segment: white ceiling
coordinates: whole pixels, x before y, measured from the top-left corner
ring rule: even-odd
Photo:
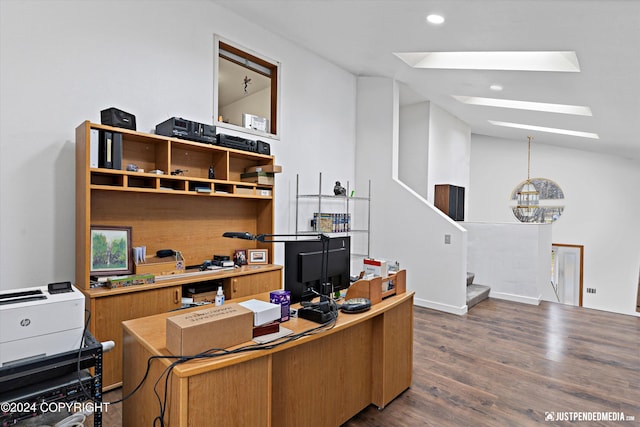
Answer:
[[[382,76],[394,78],[408,86],[403,95],[412,92],[419,95],[412,100],[428,99],[468,123],[474,133],[525,141],[527,135],[533,136],[535,142],[618,155],[640,160],[640,0],[452,0],[438,1],[414,0],[212,0],[245,18],[319,55],[359,76]],[[576,51],[581,69],[580,73],[550,72],[439,70],[412,69],[392,53],[414,51]],[[452,95],[474,96],[587,106],[593,111],[592,117],[465,105],[454,99]],[[599,140],[493,126],[487,120],[518,123],[596,133],[600,136]],[[442,14],[447,20],[441,27],[425,23],[425,17],[432,13]],[[490,84],[500,84],[504,88],[500,93],[489,90]]]

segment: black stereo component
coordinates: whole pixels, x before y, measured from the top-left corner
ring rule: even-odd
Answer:
[[[15,407],[15,410],[0,412],[0,426],[15,424],[23,420],[29,420],[47,413],[62,402],[71,404],[85,401],[91,398],[93,379],[88,370],[83,370],[34,385],[27,386],[9,393],[0,394],[1,402],[12,402],[7,408]]]
[[[101,124],[122,128],[133,130],[136,130],[136,119],[134,115],[112,107],[101,111]]]
[[[224,147],[247,151],[256,153],[270,155],[270,146],[268,142],[250,140],[241,137],[223,134],[217,134],[217,144]]]
[[[212,144],[216,144],[216,130],[215,126],[199,123],[181,118],[173,117],[157,125],[155,129],[155,134],[174,137],[203,143]]]
[[[258,151],[256,151],[260,154],[270,155],[270,144],[266,142],[257,140],[257,145],[258,143],[257,147]]]

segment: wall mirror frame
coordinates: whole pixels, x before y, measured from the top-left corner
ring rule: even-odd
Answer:
[[[219,36],[214,34],[214,85],[213,108],[214,114],[213,121],[215,126],[270,138],[279,139],[280,83],[280,63],[243,47]]]

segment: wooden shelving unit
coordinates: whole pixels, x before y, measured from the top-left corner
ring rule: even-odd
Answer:
[[[406,270],[400,270],[384,278],[378,276],[371,279],[361,279],[352,284],[348,289],[345,299],[358,298],[366,298],[370,300],[372,305],[378,304],[384,299],[391,296],[406,293]]]
[[[91,287],[90,274],[91,241],[90,230],[92,225],[132,227],[132,246],[146,246],[148,257],[158,250],[170,248],[181,252],[188,265],[198,265],[216,255],[233,255],[235,249],[268,249],[269,263],[273,262],[273,244],[222,238],[224,231],[247,231],[253,234],[273,234],[274,212],[274,186],[243,182],[240,176],[248,166],[274,165],[274,156],[264,155],[92,123],[87,120],[76,128],[76,286],[85,294],[91,314],[90,329],[98,341],[114,340],[117,348],[105,354],[103,381],[105,390],[117,386],[122,382],[122,321],[168,311],[181,307],[182,285],[217,280],[223,284],[227,299],[282,288],[281,267],[268,264],[209,274],[184,275],[166,280],[156,280],[155,284],[113,289]],[[92,150],[97,150],[97,137],[100,130],[122,133],[122,170],[99,168],[91,164]],[[125,170],[130,163],[145,172]],[[209,180],[209,169],[213,165],[215,177]],[[164,174],[150,173],[160,169]],[[181,169],[181,174],[171,175]]]

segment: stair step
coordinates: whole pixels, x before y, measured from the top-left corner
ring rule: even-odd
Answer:
[[[472,284],[467,287],[467,295],[466,299],[467,305],[467,309],[469,309],[480,302],[489,297],[490,287],[488,286],[476,284]]]
[[[475,273],[469,272],[467,272],[467,277],[466,282],[467,286],[473,284],[474,276],[475,278]]]

